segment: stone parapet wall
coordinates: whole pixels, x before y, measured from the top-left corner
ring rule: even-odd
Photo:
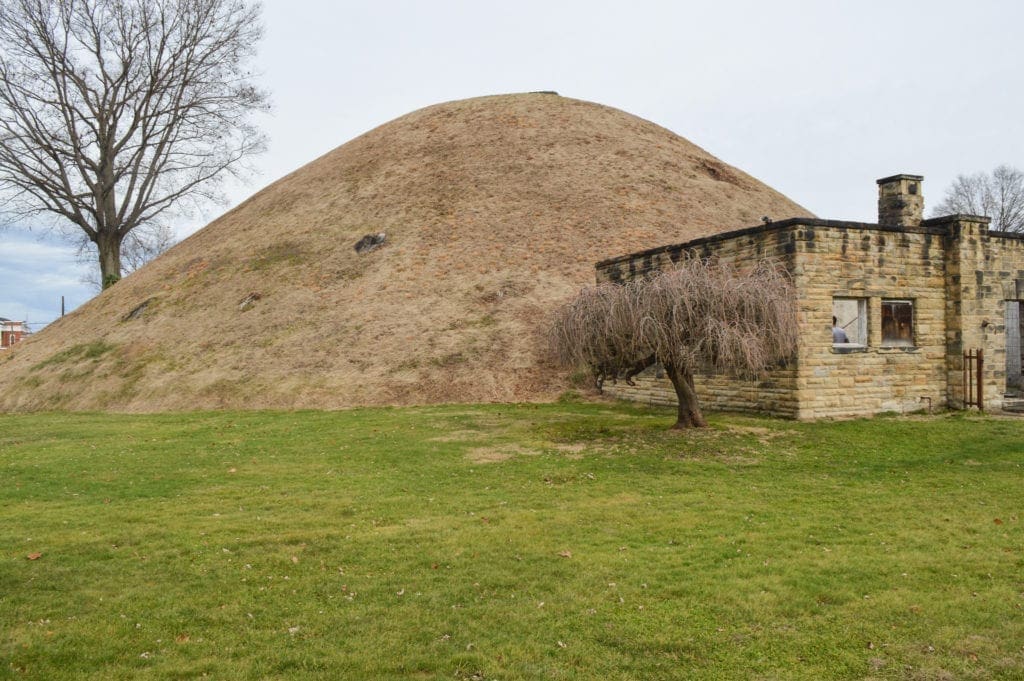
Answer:
[[[610,282],[617,283],[631,280],[668,267],[686,257],[714,257],[724,262],[747,262],[768,258],[775,259],[788,268],[792,263],[792,256],[795,252],[794,236],[791,229],[792,225],[799,224],[800,220],[789,220],[781,222],[738,230],[684,243],[660,247],[637,253],[601,261],[595,266],[597,282]]]

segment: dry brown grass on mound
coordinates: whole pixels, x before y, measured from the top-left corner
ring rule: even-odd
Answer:
[[[428,107],[386,124],[338,148],[261,191],[155,261],[0,359],[0,409],[107,409],[133,411],[203,408],[335,408],[353,405],[548,399],[564,388],[564,376],[544,363],[542,341],[550,310],[593,280],[593,262],[610,256],[755,224],[764,213],[778,218],[808,214],[806,210],[668,130],[615,109],[551,95],[533,94],[478,98]],[[386,232],[385,246],[360,256],[352,247],[363,235]]]

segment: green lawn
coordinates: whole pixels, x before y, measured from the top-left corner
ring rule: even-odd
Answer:
[[[947,415],[808,424],[712,414],[710,430],[672,433],[673,413],[623,405],[568,403],[286,413],[209,413],[148,416],[54,414],[0,416],[0,678],[438,679],[1024,679],[1024,420]]]

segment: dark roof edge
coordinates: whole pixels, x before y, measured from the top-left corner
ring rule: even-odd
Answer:
[[[944,231],[934,227],[950,220],[952,218],[940,218],[927,221],[931,224],[914,227],[803,217],[795,217],[770,223],[721,233],[698,238],[690,241],[665,245],[602,260],[595,264],[596,268],[671,251],[695,248],[707,244],[745,236],[779,230],[799,225],[814,227],[826,227],[848,229],[866,229],[887,232],[924,233],[940,234]]]
[[[1024,233],[1019,232],[999,231],[994,230],[989,232],[989,236],[999,238],[1015,240],[1020,241],[1024,241]]]
[[[987,224],[991,223],[991,218],[986,216],[973,215],[969,214],[953,214],[951,215],[930,218],[921,221],[922,226],[931,226],[948,223],[954,221],[965,221],[982,222]]]
[[[912,180],[920,182],[924,180],[924,176],[901,173],[876,180],[876,184],[882,184],[902,179]]]

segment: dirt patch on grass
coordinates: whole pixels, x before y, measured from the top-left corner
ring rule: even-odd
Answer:
[[[555,449],[565,454],[567,458],[575,460],[582,459],[583,457],[583,452],[587,449],[587,445],[580,443],[572,443],[568,444],[564,443],[555,444]]]
[[[756,435],[760,438],[774,439],[783,436],[789,436],[797,434],[796,431],[783,429],[782,430],[756,426],[728,425],[726,431],[732,433],[739,433]]]
[[[747,455],[740,453],[719,453],[715,455],[715,459],[726,464],[738,466],[755,466],[760,464],[761,460],[752,452]]]
[[[731,434],[747,434],[755,436],[760,443],[766,445],[779,438],[795,436],[797,431],[784,429],[780,430],[763,427],[751,426],[729,425],[725,431]]]
[[[532,455],[536,455],[540,453],[539,451],[527,448],[517,444],[511,443],[509,444],[475,448],[466,453],[466,457],[469,461],[479,464],[496,463],[508,460],[518,456]]]
[[[484,432],[473,430],[456,430],[444,435],[430,438],[431,441],[447,443],[456,442],[466,442],[479,440],[485,437]]]

